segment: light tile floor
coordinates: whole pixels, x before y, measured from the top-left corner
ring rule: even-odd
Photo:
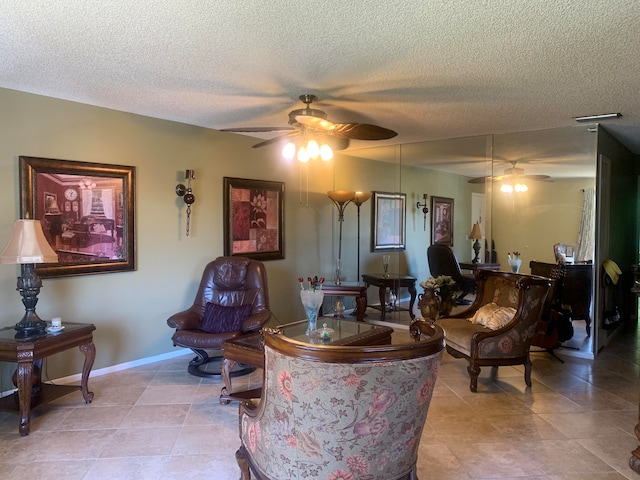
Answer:
[[[497,379],[490,379],[490,368],[483,368],[477,394],[470,393],[465,362],[445,354],[421,443],[418,467],[420,479],[455,480],[479,479],[526,480],[604,480],[640,478],[627,466],[631,451],[639,445],[632,431],[638,420],[638,383],[640,363],[640,341],[636,332],[626,333],[602,351],[596,361],[564,356],[564,364],[544,353],[533,353],[533,388],[525,389],[522,368],[500,367]],[[34,411],[31,434],[21,438],[17,431],[18,415],[0,412],[0,478],[23,479],[196,479],[238,480],[239,473],[234,454],[238,445],[238,402],[220,406],[218,399],[223,381],[192,377],[185,371],[190,355],[89,379],[90,389],[96,393],[93,404],[85,405],[78,391]],[[256,387],[261,381],[261,372],[234,379],[234,388]],[[399,329],[394,335],[394,342],[408,340],[408,332]]]

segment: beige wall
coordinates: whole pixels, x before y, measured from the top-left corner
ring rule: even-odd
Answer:
[[[204,264],[223,253],[222,177],[227,176],[285,182],[285,259],[265,262],[269,278],[270,299],[274,314],[281,323],[303,318],[303,310],[297,298],[297,277],[317,274],[332,280],[337,252],[337,210],[325,194],[332,189],[371,190],[406,193],[407,250],[393,256],[391,270],[425,279],[429,275],[425,251],[430,242],[430,222],[424,232],[422,215],[414,205],[425,194],[455,198],[454,247],[461,261],[471,258],[470,242],[466,240],[471,224],[469,211],[473,187],[456,175],[400,166],[401,160],[395,164],[339,156],[331,163],[317,162],[301,167],[283,162],[276,147],[251,149],[256,140],[251,138],[0,88],[0,199],[5,208],[0,211],[0,245],[8,239],[14,220],[19,217],[18,162],[19,155],[136,166],[136,195],[137,271],[61,278],[45,279],[37,310],[42,319],[60,316],[66,321],[94,322],[97,355],[94,370],[175,351],[165,318],[191,304]],[[16,289],[17,266],[0,264],[0,326],[13,326],[25,313]],[[346,210],[343,237],[343,272],[347,281],[357,280],[357,208],[350,204]],[[371,200],[360,208],[360,273],[381,271],[381,253],[370,254]],[[175,184],[183,182],[185,169],[195,169],[194,192],[197,200],[193,207],[190,237],[185,237],[185,205],[175,194]],[[47,366],[49,379],[80,372],[82,354],[74,351],[57,355]],[[2,365],[0,392],[11,388],[9,378],[15,366]],[[371,302],[377,298],[377,292],[369,292]]]
[[[529,262],[533,260],[555,263],[553,248],[554,243],[563,243],[576,245],[578,236],[584,195],[582,189],[595,186],[595,179],[575,179],[567,180],[557,179],[552,182],[527,181],[529,191],[525,194],[505,194],[497,190],[493,196],[493,236],[498,254],[498,260],[502,265],[502,270],[507,270],[507,253],[517,251],[521,253],[522,262],[521,273],[530,273]]]

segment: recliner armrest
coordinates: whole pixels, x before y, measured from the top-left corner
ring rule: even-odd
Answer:
[[[243,322],[242,327],[242,332],[246,333],[259,330],[263,326],[268,322],[271,316],[271,312],[265,309],[264,311],[251,315]]]
[[[198,329],[200,324],[201,318],[193,309],[190,309],[174,314],[167,319],[167,325],[178,330],[194,330]]]

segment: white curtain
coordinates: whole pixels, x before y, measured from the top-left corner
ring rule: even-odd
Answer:
[[[103,189],[101,190],[103,206],[105,217],[108,219],[114,219],[113,196],[113,189]]]
[[[592,187],[584,189],[584,194],[583,207],[575,255],[575,262],[590,260],[594,260],[595,244],[595,189]]]

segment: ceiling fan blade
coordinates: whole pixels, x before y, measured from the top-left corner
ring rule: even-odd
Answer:
[[[468,183],[475,184],[481,184],[486,182],[486,181],[491,179],[493,177],[488,176],[484,176],[482,177],[478,177],[468,180]]]
[[[339,151],[348,148],[350,141],[348,138],[338,137],[330,135],[324,135],[318,139],[321,141],[329,145],[334,151]]]
[[[523,178],[528,180],[541,181],[552,181],[550,176],[548,175],[525,175],[521,177],[518,178]]]
[[[261,132],[284,131],[291,131],[296,129],[293,127],[239,127],[237,128],[221,129],[218,131],[227,132],[252,132],[257,133]]]
[[[357,140],[381,140],[393,138],[397,135],[397,132],[376,125],[357,123],[340,123],[338,124],[334,124],[334,128],[331,130],[331,134],[337,136]]]
[[[259,143],[252,146],[252,148],[258,148],[269,145],[281,142],[287,138],[297,135],[296,133],[292,133],[290,134],[286,134],[277,136]]]

